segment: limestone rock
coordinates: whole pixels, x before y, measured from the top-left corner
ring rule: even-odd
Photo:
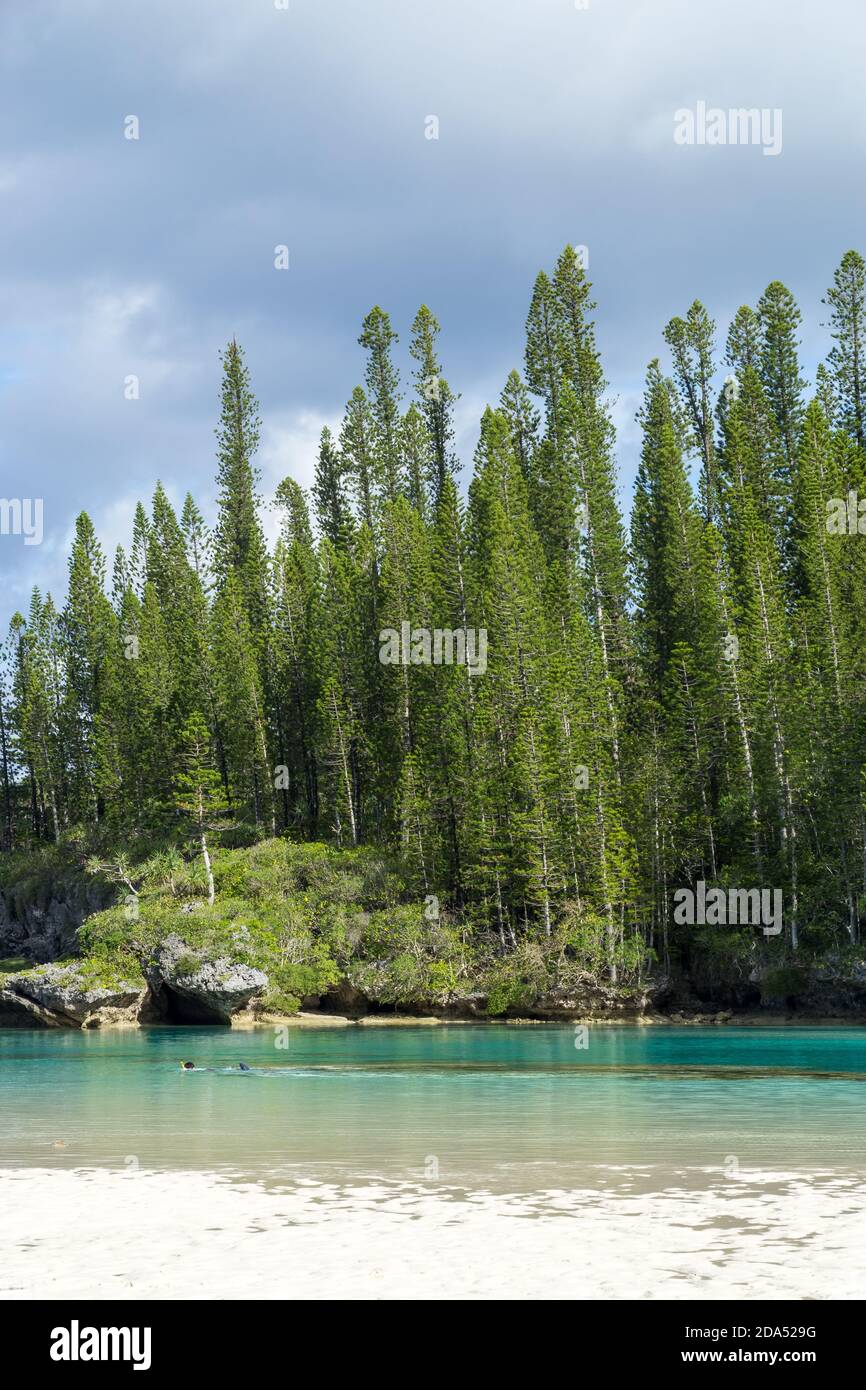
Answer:
[[[23,955],[37,961],[48,961],[74,951],[77,931],[87,916],[106,907],[116,896],[116,886],[103,884],[96,880],[85,880],[68,884],[58,881],[53,890],[38,900],[30,901],[21,891],[7,890],[0,893],[0,956]]]
[[[15,1027],[59,1027],[63,1025],[56,1016],[25,996],[16,994],[4,987],[0,992],[0,1028]]]
[[[75,964],[63,966],[52,964],[6,978],[3,993],[5,1004],[13,1011],[17,1008],[48,1025],[88,1028],[136,1023],[145,1004],[147,989],[144,984],[124,982],[111,986],[101,986],[85,981]]]
[[[177,935],[171,934],[157,947],[150,976],[152,985],[161,996],[167,1016],[181,1021],[230,1022],[233,1015],[245,1009],[268,989],[268,976],[257,968],[222,957],[212,959],[193,949]]]

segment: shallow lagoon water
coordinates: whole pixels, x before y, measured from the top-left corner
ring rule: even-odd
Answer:
[[[860,1171],[866,1146],[866,1030],[720,1027],[589,1028],[587,1048],[576,1048],[573,1026],[444,1025],[411,1027],[290,1028],[287,1033],[184,1027],[109,1032],[0,1030],[0,1166],[146,1168],[225,1170],[267,1180],[386,1178],[411,1181],[433,1176],[450,1185],[513,1190],[582,1182],[592,1170],[644,1167],[650,1172],[724,1168],[732,1159],[744,1169]],[[212,1069],[181,1073],[181,1058]],[[232,1071],[242,1059],[253,1071]]]

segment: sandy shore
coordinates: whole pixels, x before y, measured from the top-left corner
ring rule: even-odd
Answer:
[[[860,1298],[866,1291],[866,1184],[851,1175],[742,1174],[736,1179],[694,1171],[660,1187],[649,1170],[609,1170],[600,1186],[509,1195],[448,1190],[431,1183],[334,1184],[310,1181],[272,1188],[203,1172],[20,1169],[0,1171],[0,1298],[51,1298],[442,1298],[713,1299]]]

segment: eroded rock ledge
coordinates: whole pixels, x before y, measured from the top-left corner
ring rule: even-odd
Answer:
[[[137,979],[100,979],[93,960],[41,965],[0,978],[0,1027],[96,1028],[131,1027],[160,1022],[180,1024],[215,1024],[238,1027],[287,1023],[343,1026],[350,1023],[382,1024],[489,1021],[488,1000],[476,988],[446,1002],[424,999],[383,1002],[344,980],[323,995],[303,998],[301,1013],[287,1015],[274,1010],[269,999],[269,979],[266,971],[223,955],[214,957],[189,945],[179,934],[170,934],[159,945]],[[603,1024],[714,1024],[864,1021],[862,993],[852,1002],[844,992],[825,983],[792,1012],[784,1000],[775,1008],[733,1009],[677,995],[667,979],[658,978],[631,992],[600,984],[555,990],[537,998],[532,1005],[507,1010],[497,1021],[516,1024],[563,1022]]]
[[[96,1028],[130,1026],[157,1022],[243,1026],[299,1017],[272,1012],[268,1004],[269,978],[265,971],[227,956],[211,957],[190,946],[180,935],[171,934],[158,945],[138,980],[102,980],[92,978],[93,964],[87,961],[42,965],[5,977],[0,988],[0,1026]],[[429,1000],[407,1000],[397,1006],[368,997],[346,982],[324,995],[302,1000],[303,1020],[388,1022],[437,1019],[459,1021],[486,1020],[486,997],[474,990],[443,1005]],[[627,1001],[615,996],[615,992],[598,988],[587,994],[546,996],[527,1014],[530,1021],[577,1019],[592,1013],[623,1021],[635,1018],[656,1005],[658,991],[648,988]]]
[[[210,959],[196,952],[174,934],[161,943],[141,980],[104,982],[87,978],[87,963],[48,964],[5,977],[0,991],[0,1026],[17,1026],[95,1028],[158,1022],[230,1024],[234,1016],[250,1008],[255,1001],[263,998],[269,984],[265,972],[224,957]]]
[[[196,953],[177,935],[167,936],[157,949],[154,961],[145,971],[156,1012],[168,1021],[187,1023],[230,1023],[234,1015],[249,1008],[254,1000],[264,996],[269,984],[268,975],[260,969],[222,957],[211,959]]]
[[[144,983],[123,982],[110,986],[88,982],[75,963],[66,965],[51,964],[6,977],[0,996],[0,1026],[91,1027],[114,1026],[136,1026],[151,1019],[149,989]]]

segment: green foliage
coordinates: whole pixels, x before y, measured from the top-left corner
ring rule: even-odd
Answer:
[[[296,995],[277,990],[269,990],[263,1001],[263,1008],[268,1011],[281,1014],[292,1015],[299,1012],[301,1005],[301,999]]]
[[[520,943],[517,949],[496,963],[488,975],[486,985],[487,1011],[490,1016],[497,1016],[510,1011],[518,1011],[528,1008],[541,996],[547,993],[554,981],[551,963],[540,940],[528,940]]]
[[[391,318],[377,305],[362,322],[363,385],[351,390],[340,432],[322,432],[311,503],[291,478],[274,489],[279,538],[268,551],[256,461],[262,427],[247,361],[234,340],[224,351],[216,446],[218,507],[212,532],[189,496],[178,519],[160,482],[109,566],[89,516],[77,518],[63,609],[37,589],[0,651],[0,892],[17,918],[77,894],[82,911],[119,899],[85,923],[81,947],[103,969],[138,969],[166,932],[179,933],[193,952],[238,952],[266,968],[285,1002],[328,990],[340,973],[382,1001],[453,1001],[484,976],[495,1013],[589,979],[638,990],[652,966],[736,982],[777,959],[757,932],[679,928],[671,916],[673,890],[697,883],[781,887],[785,902],[784,950],[807,960],[857,947],[865,911],[866,545],[825,525],[830,499],[866,494],[866,270],[858,252],[845,252],[827,295],[830,351],[810,399],[799,361],[800,308],[778,280],[734,316],[720,367],[715,324],[697,299],[662,330],[666,359],[650,363],[640,418],[643,442],[628,546],[617,491],[614,426],[596,334],[591,285],[576,249],[569,246],[534,282],[526,322],[525,373],[509,372],[496,407],[484,409],[467,495],[455,486],[454,401],[439,358],[439,321],[425,304],[411,323],[412,401],[406,406]],[[485,634],[485,667],[411,660],[382,664],[382,630]],[[90,859],[89,901],[78,870]]]

